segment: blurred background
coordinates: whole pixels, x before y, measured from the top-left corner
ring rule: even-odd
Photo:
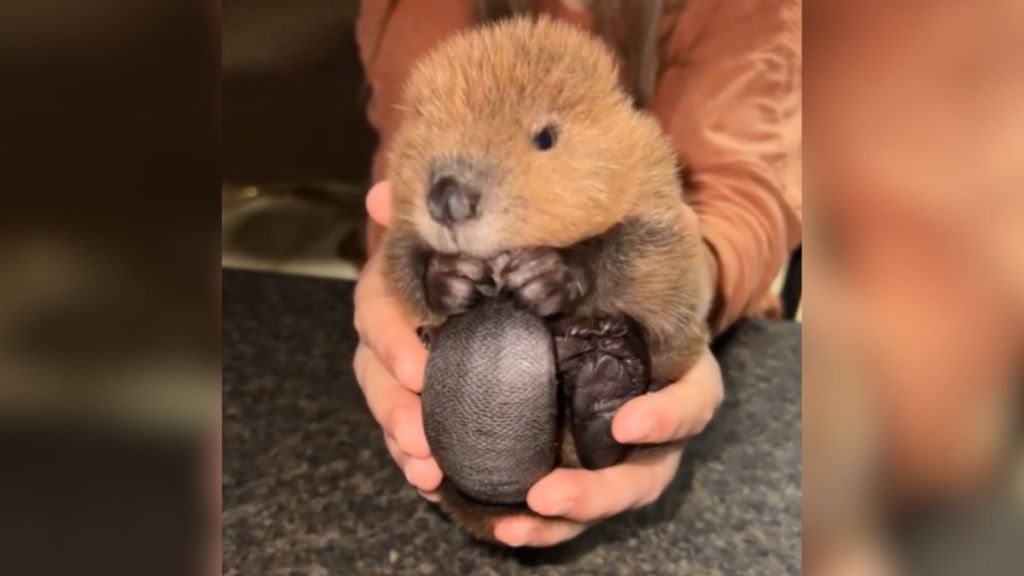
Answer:
[[[223,161],[222,220],[223,263],[224,267],[350,279],[354,279],[363,250],[365,216],[364,199],[376,136],[365,120],[366,88],[354,36],[359,0],[294,0],[284,5],[276,0],[226,0],[223,4],[222,69]]]
[[[219,13],[209,0],[98,0],[94,2],[14,0],[0,5],[0,404],[0,572],[41,575],[195,574],[217,556],[219,484],[213,481],[220,410],[220,296],[219,219],[220,191]]]

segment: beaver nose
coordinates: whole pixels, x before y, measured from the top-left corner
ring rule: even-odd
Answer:
[[[434,220],[446,227],[473,219],[477,214],[477,208],[481,193],[476,189],[461,183],[451,176],[445,176],[436,181],[429,190],[427,204],[429,213]]]

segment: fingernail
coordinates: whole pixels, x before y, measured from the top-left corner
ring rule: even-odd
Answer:
[[[425,437],[425,433],[415,420],[415,416],[410,416],[408,420],[405,420],[396,425],[394,432],[394,437],[400,449],[408,455],[418,459],[426,458],[430,456],[430,449]]]

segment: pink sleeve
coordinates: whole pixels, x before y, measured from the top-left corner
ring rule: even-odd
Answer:
[[[473,3],[467,0],[362,0],[356,28],[356,37],[362,62],[371,92],[367,111],[369,122],[377,132],[380,139],[373,163],[372,176],[374,183],[386,177],[387,153],[392,135],[401,119],[400,111],[394,106],[400,98],[404,81],[416,59],[451,34],[474,23]]]
[[[699,24],[683,22],[688,14],[681,16],[679,26],[700,29],[675,31],[668,47],[668,57],[653,107],[663,122],[693,178],[688,200],[699,216],[702,233],[714,256],[718,270],[716,303],[711,321],[715,333],[724,329],[760,303],[788,255],[801,240],[800,161],[801,131],[801,3],[797,1],[720,0],[691,6],[702,16]]]

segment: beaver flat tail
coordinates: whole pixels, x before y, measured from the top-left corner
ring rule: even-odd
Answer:
[[[558,519],[545,517],[535,513],[525,504],[489,504],[472,499],[458,490],[449,480],[444,479],[438,490],[440,509],[448,518],[475,539],[492,544],[501,544],[494,535],[494,528],[501,519],[513,517],[524,517],[542,519],[549,521],[558,521]],[[559,457],[560,461],[559,466],[570,468],[582,468],[576,448],[570,418],[563,412],[559,422],[560,438]]]

